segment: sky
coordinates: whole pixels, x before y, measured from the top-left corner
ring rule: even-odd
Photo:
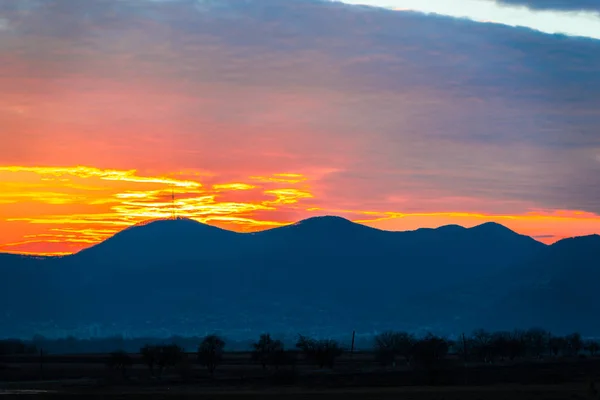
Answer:
[[[589,0],[431,0],[371,0],[338,2],[314,0],[107,0],[0,0],[0,252],[35,254],[69,254],[99,242],[132,224],[175,215],[245,233],[280,226],[318,215],[337,215],[384,230],[405,230],[454,224],[471,227],[491,220],[547,243],[573,236],[600,233],[600,2]]]
[[[349,4],[382,7],[394,10],[409,10],[468,19],[479,22],[493,22],[515,27],[524,27],[551,34],[556,33],[600,39],[600,3],[596,0],[506,0],[502,1],[486,0],[345,0],[344,3]]]

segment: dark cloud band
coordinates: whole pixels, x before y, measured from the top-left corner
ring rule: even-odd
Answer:
[[[512,5],[523,5],[532,9],[551,10],[574,11],[580,10],[581,11],[593,11],[600,12],[600,1],[596,0],[491,0],[503,4],[501,3]]]

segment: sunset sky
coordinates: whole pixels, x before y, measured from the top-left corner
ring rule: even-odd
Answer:
[[[150,219],[171,217],[175,193],[175,214],[237,231],[253,231],[279,226],[317,215],[337,215],[389,231],[457,224],[469,227],[493,220],[550,244],[563,237],[600,233],[600,2],[593,0],[370,0],[338,2],[311,0],[0,0],[0,252],[70,254],[100,241],[130,225]]]

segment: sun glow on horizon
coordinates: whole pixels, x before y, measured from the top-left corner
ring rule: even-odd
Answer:
[[[435,228],[443,225],[454,224],[470,227],[489,221],[499,222],[518,232],[535,237],[548,244],[566,237],[584,235],[600,231],[600,216],[579,211],[562,211],[532,210],[518,215],[499,215],[471,212],[434,211],[406,212],[381,210],[339,209],[323,202],[315,188],[318,178],[307,173],[277,173],[266,175],[254,175],[231,182],[200,182],[196,179],[219,179],[218,175],[197,177],[194,173],[165,174],[158,176],[146,176],[134,170],[105,170],[86,166],[66,167],[46,167],[0,166],[0,217],[4,225],[0,235],[0,252],[33,255],[68,255],[103,241],[125,228],[152,220],[181,217],[239,232],[253,232],[291,224],[308,217],[319,215],[338,215],[359,223],[386,230],[411,230],[423,227]]]

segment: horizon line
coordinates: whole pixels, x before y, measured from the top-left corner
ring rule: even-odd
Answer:
[[[270,227],[256,231],[246,232],[233,230],[220,227],[206,222],[202,222],[194,218],[186,217],[170,217],[149,219],[123,228],[111,236],[104,240],[74,252],[48,253],[20,252],[0,251],[0,255],[11,255],[31,257],[54,258],[59,258],[74,255],[103,243],[121,233],[127,230],[146,226],[157,222],[180,221],[189,221],[218,230],[241,235],[250,235],[258,233],[280,229],[296,225],[306,221],[322,218],[334,218],[343,220],[352,224],[361,226],[369,229],[392,233],[404,233],[415,232],[421,230],[437,230],[450,227],[457,227],[466,230],[471,230],[486,225],[497,225],[517,235],[527,237],[547,247],[553,245],[542,242],[535,237],[519,233],[500,223],[491,220],[469,227],[458,224],[448,224],[439,226],[434,228],[422,227],[410,230],[389,230],[372,227],[360,222],[354,221],[342,216],[330,214],[313,216],[296,221],[284,224],[280,226]],[[582,237],[595,236],[599,234],[591,234],[589,235],[575,236],[562,238],[553,244],[564,240]]]

